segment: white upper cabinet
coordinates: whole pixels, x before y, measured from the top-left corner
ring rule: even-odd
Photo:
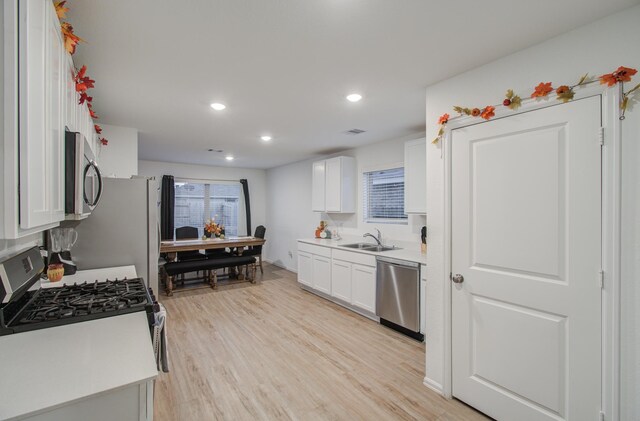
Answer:
[[[75,89],[73,60],[66,51],[59,21],[52,0],[6,0],[2,3],[3,13],[3,35],[4,59],[3,63],[4,109],[3,121],[4,125],[0,169],[3,174],[4,204],[0,209],[0,239],[15,239],[57,226],[64,218],[64,176],[65,128],[84,133],[97,155],[98,144],[93,123],[86,104],[78,105],[78,95]]]
[[[405,174],[405,213],[410,214],[426,214],[426,139],[422,138],[417,140],[407,141],[405,144],[405,160],[404,164]]]
[[[19,130],[20,229],[30,229],[59,222],[64,219],[64,162],[65,74],[66,54],[60,28],[60,24],[51,1],[35,0],[19,2],[18,31],[19,106],[18,113]]]
[[[341,156],[313,163],[312,178],[312,210],[315,211],[333,213],[354,213],[356,210],[356,163],[355,159],[351,157]]]

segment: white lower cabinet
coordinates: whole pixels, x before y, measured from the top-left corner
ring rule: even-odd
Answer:
[[[351,277],[352,289],[352,304],[364,310],[375,313],[376,309],[376,271],[375,267],[366,266],[358,264],[353,264],[352,267]]]
[[[331,282],[332,286],[332,296],[346,302],[351,303],[352,297],[351,273],[352,269],[352,264],[349,262],[333,259],[332,264]]]
[[[313,274],[312,265],[313,263],[311,254],[303,251],[298,251],[298,282],[299,282],[310,287],[313,286]]]
[[[331,262],[330,258],[323,256],[313,255],[313,288],[317,290],[326,294],[331,294]]]
[[[298,249],[298,282],[308,287],[326,294],[331,294],[331,249],[326,247],[309,245],[300,243]]]
[[[311,245],[300,241],[298,247],[298,282],[310,290],[320,293],[327,298],[336,298],[335,302],[353,310],[372,317],[376,314],[376,278],[375,255],[346,251],[328,247]]]
[[[30,421],[82,421],[86,420],[99,421],[109,421],[113,420],[128,421],[153,421],[153,380],[146,383],[130,386],[85,399],[80,400],[37,415],[25,418]]]

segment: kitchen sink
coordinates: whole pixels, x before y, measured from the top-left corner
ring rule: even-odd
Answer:
[[[378,247],[370,243],[352,243],[354,244],[350,244],[340,245],[340,247],[350,248],[357,249],[365,249],[371,247]]]
[[[394,246],[387,246],[381,245],[383,246],[379,246],[375,245],[377,246],[372,246],[364,249],[368,251],[381,252],[393,250],[397,250],[401,249]]]
[[[354,243],[350,244],[339,245],[341,247],[364,250],[365,251],[377,252],[381,252],[393,250],[399,250],[399,248],[392,246],[387,246],[383,245],[381,246],[369,243]]]

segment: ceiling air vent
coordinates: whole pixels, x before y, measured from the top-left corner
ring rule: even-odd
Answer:
[[[365,130],[357,129],[353,129],[346,131],[345,134],[350,135],[357,135],[365,132]]]

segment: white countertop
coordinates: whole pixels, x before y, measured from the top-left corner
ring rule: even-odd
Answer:
[[[157,370],[145,311],[129,314],[9,335],[0,337],[0,397],[0,419],[7,420],[39,413],[102,393],[145,382],[157,377]]]
[[[32,331],[0,336],[0,416],[0,420],[10,420],[40,413],[93,396],[151,380],[158,375],[146,313],[142,311],[133,313]],[[44,280],[42,287],[57,287],[67,283],[101,280],[129,277],[136,277],[135,266],[127,266],[86,271],[78,271],[75,275],[64,277],[62,281],[53,283]]]
[[[340,247],[340,245],[364,242],[371,242],[359,237],[344,237],[340,240],[328,239],[322,239],[312,238],[298,239],[298,241],[310,244],[334,248],[341,250],[387,257],[414,262],[426,265],[426,254],[421,253],[419,244],[407,243],[389,242],[390,245],[397,245],[400,249],[381,252],[374,252],[356,249]],[[372,241],[371,245],[375,245]]]

